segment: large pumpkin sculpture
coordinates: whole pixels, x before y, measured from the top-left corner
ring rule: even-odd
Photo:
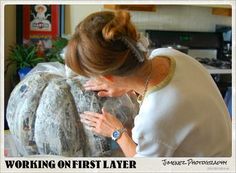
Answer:
[[[102,107],[106,107],[107,111],[117,116],[127,126],[132,127],[133,119],[137,112],[137,104],[127,95],[116,98],[98,98],[96,92],[89,91],[85,91],[82,85],[87,79],[83,77],[72,75],[70,69],[66,70],[65,66],[59,63],[40,63],[16,86],[11,94],[8,104],[7,111],[7,119],[11,133],[12,133],[17,144],[19,152],[22,156],[29,155],[51,155],[74,156],[111,156],[111,143],[109,139],[104,137],[98,136],[85,128],[83,124],[80,121],[79,114],[85,111],[89,111],[100,112]]]

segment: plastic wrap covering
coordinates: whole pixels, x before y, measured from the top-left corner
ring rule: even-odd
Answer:
[[[98,97],[96,92],[84,90],[83,85],[88,79],[74,74],[69,68],[57,62],[51,63],[43,63],[39,64],[16,86],[11,94],[8,104],[7,111],[7,119],[11,133],[13,134],[18,147],[22,156],[31,155],[50,155],[73,156],[111,156],[111,144],[109,139],[95,134],[84,127],[80,120],[79,114],[86,111],[100,112],[103,106],[109,112],[115,115],[127,126],[132,127],[134,117],[137,113],[137,103],[135,102],[127,95],[121,97],[111,98],[106,98]]]

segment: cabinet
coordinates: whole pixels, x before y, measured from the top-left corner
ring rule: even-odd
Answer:
[[[158,3],[157,5],[153,5],[135,4],[131,4],[133,5],[127,4],[118,5],[116,4],[106,4],[108,5],[104,5],[104,7],[105,9],[120,10],[140,11],[144,11],[155,12],[157,7],[158,7]],[[231,6],[227,5],[195,5],[193,6],[205,7],[212,8],[212,14],[214,15],[231,16],[232,16],[232,10]]]
[[[213,15],[229,16],[232,16],[232,6],[227,4],[223,5],[225,4],[219,5],[207,5],[203,4],[201,5],[195,5],[193,6],[206,7],[211,8],[212,14]]]
[[[144,4],[137,5],[133,4],[135,5],[131,4],[133,5],[122,5],[124,4],[120,5],[111,4],[109,5],[104,5],[104,8],[108,9],[117,10],[124,10],[139,11],[148,11],[152,12],[156,11],[156,5],[142,5]]]
[[[216,7],[212,8],[212,14],[215,15],[230,16],[232,16],[232,9],[230,8],[214,8]]]

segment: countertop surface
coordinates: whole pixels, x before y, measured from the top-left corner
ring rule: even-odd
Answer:
[[[210,74],[231,74],[232,73],[232,69],[222,69],[207,65],[202,64],[208,71]]]

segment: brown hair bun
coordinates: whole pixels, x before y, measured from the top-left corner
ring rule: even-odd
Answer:
[[[113,19],[108,23],[105,26],[102,31],[104,39],[107,40],[113,40],[117,39],[121,36],[125,36],[123,35],[130,37],[136,41],[137,41],[137,33],[134,27],[130,25],[132,25],[132,24],[130,20],[130,14],[126,11],[115,11],[114,14],[115,15]]]

